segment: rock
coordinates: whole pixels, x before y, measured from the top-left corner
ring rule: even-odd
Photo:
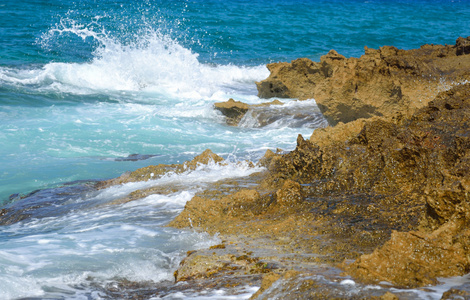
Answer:
[[[223,197],[218,200],[214,200],[203,197],[196,196],[186,203],[184,210],[174,220],[170,222],[169,226],[179,228],[191,227],[202,228],[206,231],[213,233],[219,231],[230,232],[238,228],[229,228],[228,224],[234,219],[239,220],[247,220],[258,214],[264,209],[267,199],[262,198],[257,191],[248,189],[243,189],[233,194]]]
[[[260,159],[258,164],[261,166],[266,167],[270,164],[271,160],[277,155],[271,150],[269,149],[265,152],[264,156]]]
[[[219,164],[223,163],[224,159],[211,151],[210,149],[206,149],[203,153],[195,157],[191,161],[187,161],[181,164],[166,164],[152,165],[138,169],[132,172],[127,172],[116,178],[99,182],[95,185],[97,189],[103,189],[115,185],[124,184],[130,182],[146,181],[150,180],[157,179],[166,174],[173,173],[179,174],[188,171],[193,170],[202,165],[206,165],[211,163],[215,163]],[[108,204],[120,204],[135,200],[144,198],[152,194],[167,194],[176,192],[185,188],[177,183],[170,183],[172,184],[161,185],[137,190],[114,200]]]
[[[231,98],[226,102],[220,102],[214,104],[215,109],[221,112],[226,118],[227,124],[233,126],[237,126],[239,122],[242,118],[249,108],[249,105],[245,103],[239,101],[235,101],[235,100]]]
[[[441,228],[429,234],[421,232],[393,232],[391,238],[384,246],[377,249],[371,254],[362,256],[355,262],[345,268],[350,274],[366,282],[373,282],[388,281],[396,286],[410,288],[438,284],[437,277],[449,277],[467,274],[470,270],[470,262],[467,257],[470,253],[468,251],[470,232],[453,222],[449,222]],[[459,236],[465,236],[464,240],[460,238],[454,239]]]
[[[464,38],[463,37],[459,37],[456,42],[456,55],[463,55],[470,54],[470,37]]]
[[[296,150],[278,155],[269,150],[261,162],[268,170],[252,183],[244,182],[241,186],[249,185],[250,189],[235,189],[215,195],[214,193],[200,193],[187,203],[184,210],[169,226],[188,227],[222,235],[244,236],[254,240],[262,238],[269,240],[279,253],[314,253],[315,257],[302,261],[336,264],[346,260],[355,262],[342,265],[350,275],[364,283],[387,281],[398,287],[414,287],[437,283],[439,277],[461,275],[470,271],[470,232],[467,228],[470,221],[469,176],[470,149],[469,130],[470,110],[470,84],[462,84],[443,92],[411,116],[396,114],[389,117],[375,117],[324,129],[307,141],[299,134]],[[316,282],[306,283],[305,286],[319,286]],[[286,285],[292,288],[298,280]],[[304,295],[315,295],[309,289]],[[273,295],[267,289],[264,295]]]
[[[248,111],[255,109],[267,108],[271,106],[280,106],[284,104],[278,100],[274,100],[270,102],[266,102],[258,104],[250,105],[239,101],[235,101],[235,100],[231,98],[226,102],[219,102],[214,104],[214,108],[222,113],[226,117],[226,121],[227,125],[234,126],[238,126],[240,122]],[[264,126],[272,122],[266,121],[265,124],[261,124],[261,127]]]
[[[129,182],[146,181],[152,179],[156,179],[167,173],[172,172],[177,173],[181,173],[188,170],[194,170],[200,165],[206,165],[212,162],[217,163],[221,163],[224,159],[216,154],[213,153],[210,149],[206,149],[203,153],[195,157],[190,161],[187,161],[182,164],[165,164],[153,165],[141,168],[136,170],[132,172],[125,173],[119,177],[113,179],[100,182],[97,186],[101,189],[113,185],[121,184]]]
[[[281,278],[281,275],[279,274],[273,273],[269,273],[263,276],[260,289],[254,294],[249,298],[252,299],[256,299],[267,289],[272,286],[272,284]]]
[[[340,122],[346,123],[361,118],[369,118],[373,116],[388,116],[397,112],[409,114],[424,106],[440,92],[449,88],[453,85],[470,80],[470,73],[469,38],[459,38],[454,46],[424,45],[420,49],[406,50],[400,50],[394,47],[385,46],[377,50],[365,48],[365,54],[359,58],[351,58],[347,59],[332,49],[327,55],[321,57],[320,62],[314,62],[305,58],[298,59],[291,62],[274,63],[267,66],[271,73],[267,79],[257,83],[259,97],[266,98],[276,97],[305,99],[314,98],[323,114],[331,125],[335,125]]]
[[[174,275],[176,282],[192,280],[202,278],[206,278],[215,277],[223,275],[238,276],[270,273],[273,265],[262,261],[260,258],[252,256],[248,254],[242,254],[239,250],[232,247],[227,251],[225,247],[223,248],[213,248],[205,250],[201,250],[192,252],[180,263],[180,266]]]
[[[325,128],[321,128],[315,129],[310,137],[309,141],[312,143],[323,147],[329,145],[336,143],[345,143],[357,136],[364,126],[366,122],[366,119],[358,119],[345,124],[341,122],[334,126],[329,126]]]
[[[277,99],[270,102],[266,102],[258,104],[248,104],[230,99],[226,102],[215,103],[214,108],[224,114],[227,125],[248,128],[259,128],[267,126],[274,123],[280,127],[291,127],[296,128],[309,126],[313,128],[325,127],[327,123],[314,101],[307,103],[305,102],[300,105],[295,105],[296,100],[292,102],[294,105],[286,105]]]
[[[461,289],[460,287],[454,287],[447,291],[442,294],[441,300],[463,300],[470,299],[470,290],[468,284],[465,287],[465,289]]]
[[[304,200],[304,197],[302,193],[302,189],[299,183],[295,182],[291,180],[287,179],[284,183],[281,189],[280,189],[276,191],[276,199],[278,204],[285,207],[289,207],[293,205],[296,205],[300,203]]]
[[[386,293],[380,297],[380,299],[385,300],[399,300],[399,298],[397,296],[390,292],[388,292]]]
[[[204,152],[199,155],[195,157],[190,161],[183,164],[185,169],[188,168],[191,170],[193,170],[197,168],[197,166],[202,165],[206,165],[210,163],[219,163],[223,161],[224,159],[218,155],[214,153],[209,149],[206,149]]]
[[[250,298],[254,300],[281,299],[331,299],[358,300],[362,299],[385,300],[396,300],[400,297],[390,292],[384,292],[380,290],[368,288],[357,288],[355,282],[350,280],[350,284],[337,283],[329,280],[323,276],[313,273],[303,273],[296,271],[288,271],[282,274],[275,274],[271,273],[264,276],[262,281],[260,290]],[[413,295],[405,295],[403,299],[413,299]]]

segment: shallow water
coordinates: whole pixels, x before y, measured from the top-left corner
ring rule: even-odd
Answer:
[[[409,1],[401,0],[339,1],[313,0],[241,1],[223,2],[217,0],[155,1],[28,0],[24,1],[2,0],[0,7],[0,207],[17,209],[20,213],[12,219],[22,221],[0,227],[0,299],[28,297],[67,299],[100,299],[99,287],[121,280],[158,282],[171,279],[174,270],[187,250],[206,247],[219,241],[217,237],[162,227],[181,211],[187,201],[208,183],[221,178],[244,176],[254,171],[234,162],[259,159],[267,149],[293,150],[298,133],[307,138],[314,129],[326,125],[312,100],[300,103],[292,99],[285,99],[289,113],[279,118],[277,108],[255,110],[247,114],[238,128],[228,127],[220,114],[213,109],[213,103],[231,98],[253,104],[267,101],[257,97],[255,82],[268,77],[267,63],[305,57],[316,60],[333,48],[345,56],[361,56],[365,45],[374,48],[389,44],[406,49],[415,48],[425,43],[453,44],[458,36],[470,36],[470,3],[466,1]],[[92,181],[116,177],[127,171],[152,164],[181,162],[188,160],[208,148],[232,162],[224,167],[212,165],[189,173],[168,176],[151,182],[112,187],[99,192],[91,188]],[[158,185],[173,181],[186,188],[170,195],[155,195],[126,204],[107,206],[113,200],[145,185]],[[213,291],[209,294],[215,299],[233,297],[222,291]]]

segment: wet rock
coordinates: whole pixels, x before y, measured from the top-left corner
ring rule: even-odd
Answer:
[[[214,103],[214,108],[222,113],[226,118],[226,123],[231,126],[238,126],[248,111],[253,110],[259,110],[264,108],[266,109],[272,106],[282,106],[283,104],[280,100],[275,100],[259,104],[250,105],[239,101],[236,101],[232,98],[225,102]],[[275,122],[267,117],[265,117],[266,120],[262,122],[256,127],[261,127],[265,126],[270,123]]]
[[[76,201],[88,193],[95,191],[96,181],[74,181],[59,187],[34,191],[25,195],[13,195],[10,199],[10,203],[6,205],[0,211],[0,225],[7,225],[34,218],[37,219],[61,216],[66,214],[73,210],[82,209],[88,206],[96,205],[95,201]]]
[[[447,291],[442,294],[441,300],[462,300],[470,299],[470,286],[468,283],[463,285],[454,287]]]
[[[239,122],[242,118],[249,108],[249,105],[245,103],[239,101],[235,101],[235,100],[231,98],[226,102],[215,103],[214,105],[215,109],[221,112],[226,118],[227,124],[233,126],[237,126]]]
[[[307,99],[314,98],[323,114],[331,125],[335,125],[340,122],[346,123],[357,119],[375,116],[388,116],[397,112],[411,113],[424,106],[440,92],[449,88],[453,85],[470,79],[470,59],[468,42],[469,38],[459,38],[454,46],[424,45],[420,49],[408,50],[400,50],[394,47],[385,46],[377,50],[365,47],[365,54],[359,58],[351,58],[347,59],[333,50],[326,55],[321,57],[320,62],[314,62],[305,58],[298,59],[291,62],[274,63],[267,66],[271,73],[267,79],[257,83],[259,97],[267,98],[277,97]]]
[[[297,101],[290,102],[293,105],[284,105],[284,103],[278,100],[251,105],[230,99],[227,102],[214,103],[214,108],[219,111],[225,116],[225,120],[228,125],[246,128],[259,128],[271,125],[271,126],[296,128],[305,127],[316,128],[325,127],[327,123],[314,101],[309,103],[303,102],[302,105],[295,105]]]
[[[131,154],[126,157],[120,157],[113,159],[116,161],[134,161],[145,160],[159,155],[143,154]]]
[[[348,279],[342,280],[337,277],[324,276],[313,273],[305,273],[294,271],[289,271],[282,274],[269,274],[263,277],[262,285],[259,291],[253,295],[250,299],[264,300],[265,299],[326,299],[374,299],[378,300],[415,299],[417,296],[407,293],[400,293],[401,298],[389,291],[378,289],[369,289],[359,286],[353,281]]]
[[[281,189],[277,190],[276,193],[276,199],[278,204],[282,206],[288,207],[301,203],[304,199],[302,189],[299,183],[293,181],[288,179],[284,183]]]
[[[414,287],[437,283],[439,277],[460,275],[470,271],[469,256],[470,240],[467,228],[470,215],[468,192],[470,151],[469,135],[470,103],[470,84],[463,84],[441,93],[425,107],[410,117],[400,114],[389,117],[378,117],[327,128],[306,140],[299,134],[296,150],[284,154],[268,151],[260,162],[268,168],[256,181],[256,185],[249,189],[236,190],[216,195],[200,193],[186,204],[184,211],[169,226],[187,227],[225,235],[244,236],[249,239],[268,239],[278,253],[290,254],[297,253],[313,253],[314,257],[302,258],[302,263],[291,257],[282,263],[298,266],[309,263],[341,264],[355,278],[366,283],[385,281],[399,287]],[[318,296],[307,288],[299,297]],[[373,297],[390,297],[381,293]],[[313,287],[319,283],[304,283]]]
[[[193,158],[191,161],[187,161],[181,164],[166,164],[152,165],[138,169],[132,172],[127,172],[119,177],[112,179],[98,182],[95,187],[98,189],[102,189],[110,187],[110,186],[124,184],[130,182],[148,181],[149,180],[157,179],[164,175],[173,173],[178,174],[192,170],[193,170],[202,165],[206,165],[211,163],[215,163],[219,164],[223,163],[224,159],[211,151],[210,149],[206,149],[203,153]],[[186,188],[176,183],[170,183],[172,184],[160,185],[136,190],[127,195],[118,198],[108,203],[109,204],[122,204],[131,201],[144,198],[153,194],[161,194],[165,195],[179,191]]]
[[[437,277],[447,277],[464,275],[470,271],[470,262],[467,258],[469,254],[467,249],[470,230],[464,230],[453,222],[449,222],[431,234],[416,231],[408,232],[393,232],[391,238],[383,247],[376,249],[371,255],[364,255],[351,265],[346,267],[350,274],[367,282],[373,282],[388,281],[397,286],[409,288],[437,284]],[[465,236],[463,240],[457,236]]]
[[[183,212],[170,222],[169,226],[179,228],[191,227],[202,228],[210,233],[221,232],[226,232],[236,231],[238,228],[230,228],[229,224],[235,219],[237,223],[241,220],[249,220],[264,211],[269,204],[271,199],[263,197],[255,190],[243,189],[235,193],[221,198],[222,199],[214,200],[204,197],[196,196],[186,203]]]
[[[175,273],[175,278],[176,282],[185,281],[203,278],[209,278],[222,275],[227,276],[235,276],[259,274],[267,273],[271,272],[272,264],[265,263],[258,258],[245,254],[239,255],[210,251],[211,249],[208,251],[197,251],[186,257],[181,263],[179,268]]]
[[[211,151],[210,149],[206,149],[203,153],[195,157],[191,161],[187,161],[182,164],[165,164],[153,165],[141,168],[134,171],[125,173],[119,177],[109,180],[100,182],[98,185],[99,188],[105,188],[110,186],[115,185],[121,184],[129,182],[146,181],[152,179],[156,179],[160,177],[165,174],[172,172],[176,173],[180,173],[184,172],[188,170],[194,170],[200,165],[206,165],[212,162],[217,163],[221,163],[224,159]]]

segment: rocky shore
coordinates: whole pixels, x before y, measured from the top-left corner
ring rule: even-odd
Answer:
[[[268,64],[271,76],[257,84],[260,98],[282,98],[315,99],[329,126],[314,131],[310,137],[297,136],[297,148],[289,153],[268,151],[257,164],[264,167],[263,171],[242,179],[220,181],[211,185],[187,202],[183,211],[167,226],[197,230],[219,235],[223,243],[204,250],[189,251],[175,274],[175,282],[152,288],[144,287],[150,294],[164,296],[169,290],[215,288],[237,289],[242,286],[262,286],[251,299],[414,299],[415,295],[407,289],[422,289],[437,284],[446,277],[461,276],[470,273],[470,38],[458,38],[455,45],[426,45],[414,50],[400,50],[393,47],[383,47],[377,50],[367,48],[361,58],[346,58],[332,50],[317,63],[304,58],[288,63]],[[207,150],[193,160],[182,164],[149,166],[108,181],[96,183],[96,189],[127,182],[148,180],[170,172],[183,172],[211,162],[224,164],[223,158]],[[216,109],[226,116],[228,125],[238,126],[247,113],[266,106],[251,106],[231,99],[227,102],[216,104]],[[124,203],[155,193],[171,193],[181,188],[173,184],[136,191],[113,203]],[[442,299],[470,299],[470,284],[460,284],[445,292]],[[17,211],[1,210],[0,222],[6,224],[21,220]],[[264,105],[279,107],[282,114],[282,101],[272,101]],[[132,283],[123,283],[123,289],[132,289]]]
[[[274,153],[269,150],[260,162],[268,170],[248,179],[251,185],[237,183],[228,188],[209,190],[199,194],[187,203],[184,210],[169,226],[195,229],[219,234],[226,241],[219,248],[189,254],[175,275],[177,281],[231,276],[235,278],[262,273],[262,288],[252,299],[267,299],[275,295],[293,299],[322,298],[374,298],[391,299],[412,297],[403,292],[391,292],[385,287],[379,292],[362,290],[351,296],[341,284],[332,284],[345,276],[360,284],[383,284],[397,288],[415,288],[438,284],[439,278],[464,275],[470,272],[470,233],[468,227],[470,219],[470,82],[470,39],[459,38],[453,46],[425,45],[419,49],[406,51],[387,46],[377,50],[367,49],[361,58],[345,58],[332,50],[317,63],[302,59],[287,63],[269,64],[271,76],[258,84],[259,97],[314,98],[332,126],[316,130],[308,140],[298,136],[296,149],[289,153]],[[457,287],[443,294],[447,300],[457,295],[469,297],[469,288]],[[322,280],[317,274],[331,274],[331,280]],[[330,270],[318,272],[321,267]],[[250,109],[246,105],[242,114]]]

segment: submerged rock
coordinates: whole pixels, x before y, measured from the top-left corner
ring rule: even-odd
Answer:
[[[214,108],[222,113],[226,118],[226,123],[231,126],[238,126],[240,122],[244,117],[247,112],[251,109],[252,110],[258,108],[266,108],[272,106],[281,106],[284,104],[278,100],[272,100],[274,101],[264,103],[251,105],[244,103],[240,101],[236,101],[231,98],[225,102],[219,102],[214,104]],[[267,121],[266,123],[272,123]]]
[[[152,165],[138,169],[132,172],[125,173],[119,177],[112,179],[98,182],[95,186],[99,189],[103,189],[115,185],[126,184],[124,183],[133,182],[146,181],[160,178],[161,176],[173,173],[176,174],[180,174],[187,171],[194,170],[201,165],[206,165],[210,163],[223,163],[224,159],[210,150],[211,149],[207,149],[202,153],[191,160],[180,164],[166,164]],[[167,194],[176,192],[183,189],[185,186],[179,186],[176,184],[169,184],[165,185],[160,185],[136,190],[125,196],[119,198],[108,204],[120,204],[135,200],[140,199],[152,194]]]
[[[388,116],[397,112],[412,113],[417,109],[423,107],[440,92],[446,90],[456,83],[467,82],[470,78],[470,57],[468,47],[470,38],[458,38],[455,45],[450,46],[432,45],[424,45],[420,49],[408,50],[401,50],[394,47],[384,46],[377,50],[365,47],[365,54],[359,58],[346,58],[332,49],[327,55],[321,57],[320,62],[314,62],[305,58],[301,58],[288,63],[284,62],[271,64],[267,66],[271,73],[267,79],[257,83],[259,97],[266,98],[277,97],[307,99],[314,98],[323,114],[331,125],[335,125],[340,122],[346,123],[361,118],[369,118],[373,116]]]
[[[146,181],[151,179],[155,179],[165,174],[172,172],[177,173],[181,173],[188,170],[194,170],[198,165],[202,165],[207,164],[211,162],[218,163],[222,162],[224,159],[211,151],[210,149],[206,149],[203,153],[195,157],[190,161],[187,161],[181,164],[165,164],[153,165],[141,168],[136,170],[132,172],[126,173],[117,178],[100,182],[98,185],[99,188],[104,188],[108,187],[112,185],[122,184],[128,182]]]
[[[301,127],[318,128],[325,127],[327,123],[315,102],[303,102],[299,105],[300,101],[292,101],[289,106],[278,100],[257,104],[248,104],[230,99],[226,102],[215,103],[214,108],[219,111],[225,116],[225,120],[228,125],[249,128],[259,128],[267,126],[299,128]]]

